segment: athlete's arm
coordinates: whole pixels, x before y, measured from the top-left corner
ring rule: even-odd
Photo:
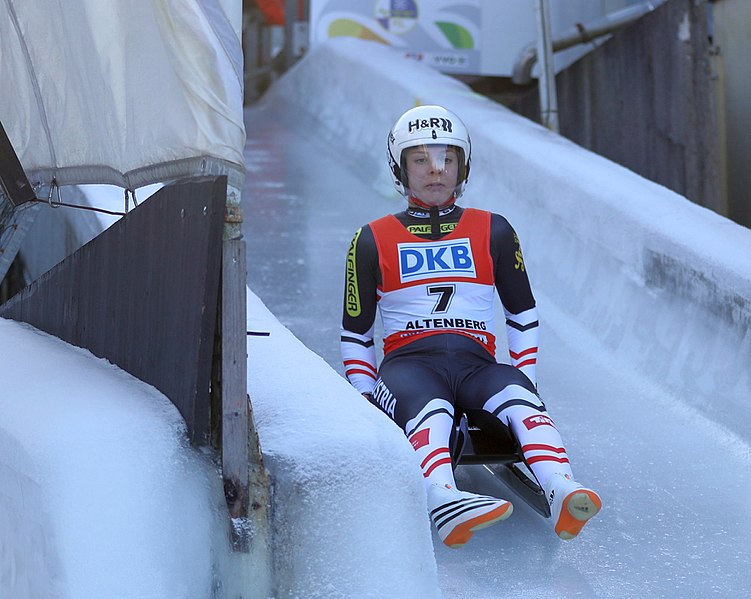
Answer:
[[[377,290],[379,271],[377,250],[374,238],[369,226],[364,226],[355,233],[347,254],[341,340],[340,345],[346,378],[362,394],[372,393],[377,377],[376,353],[374,343],[374,327],[377,305]]]
[[[524,262],[518,236],[505,218],[494,213],[491,218],[491,252],[495,266],[496,287],[503,306],[506,319],[506,330],[511,364],[518,368],[536,385],[536,368],[539,334],[539,325],[538,312]]]

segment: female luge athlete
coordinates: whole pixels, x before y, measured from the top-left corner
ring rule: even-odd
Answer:
[[[429,514],[443,543],[454,548],[464,545],[475,531],[507,518],[512,512],[511,502],[456,489],[449,447],[456,412],[464,412],[474,423],[497,419],[514,434],[528,465],[548,497],[555,533],[564,540],[573,539],[602,506],[599,494],[575,481],[561,436],[536,391],[536,360],[538,344],[538,314],[516,233],[502,215],[456,205],[469,177],[471,148],[469,134],[458,116],[439,106],[422,106],[407,111],[397,121],[388,136],[388,159],[396,189],[408,198],[407,210],[372,221],[355,232],[347,257],[341,348],[347,378],[352,385],[403,429],[415,450],[426,483]],[[498,293],[507,319],[505,328],[512,365],[500,364],[495,361],[494,294]],[[374,343],[374,320],[379,310],[384,328],[384,358],[378,368]]]

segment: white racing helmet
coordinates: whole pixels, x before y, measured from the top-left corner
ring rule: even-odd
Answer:
[[[407,110],[396,122],[389,133],[387,155],[394,185],[398,192],[408,197],[410,193],[405,166],[405,150],[412,147],[426,145],[447,145],[455,147],[459,155],[459,171],[454,195],[457,199],[462,195],[469,175],[471,154],[471,141],[466,127],[456,114],[440,106],[434,105],[426,105]]]

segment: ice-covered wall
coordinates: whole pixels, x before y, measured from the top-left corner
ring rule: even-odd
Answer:
[[[594,154],[480,96],[460,82],[402,57],[398,52],[376,43],[353,39],[338,39],[317,47],[272,88],[267,101],[297,103],[301,119],[307,119],[317,134],[337,144],[354,158],[352,162],[389,194],[390,185],[384,157],[386,128],[405,110],[419,104],[441,104],[457,112],[470,128],[473,144],[472,171],[484,175],[470,181],[463,203],[507,214],[521,236],[535,289],[579,321],[615,358],[637,367],[652,383],[662,385],[747,439],[749,434],[743,424],[751,414],[751,231],[693,203],[667,189]]]
[[[251,586],[254,570],[246,555],[230,552],[227,515],[220,474],[210,458],[188,445],[185,425],[176,409],[161,393],[101,359],[21,323],[0,319],[0,377],[3,381],[0,402],[0,597],[18,599],[54,598],[77,599],[112,597],[153,598],[236,597]]]

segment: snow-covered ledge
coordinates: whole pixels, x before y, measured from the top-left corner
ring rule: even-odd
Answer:
[[[440,595],[421,473],[407,438],[387,417],[361,397],[354,388],[282,326],[254,293],[248,292],[248,331],[270,334],[248,336],[248,371],[249,391],[266,465],[272,478],[272,529],[275,577],[279,597],[436,597]]]

